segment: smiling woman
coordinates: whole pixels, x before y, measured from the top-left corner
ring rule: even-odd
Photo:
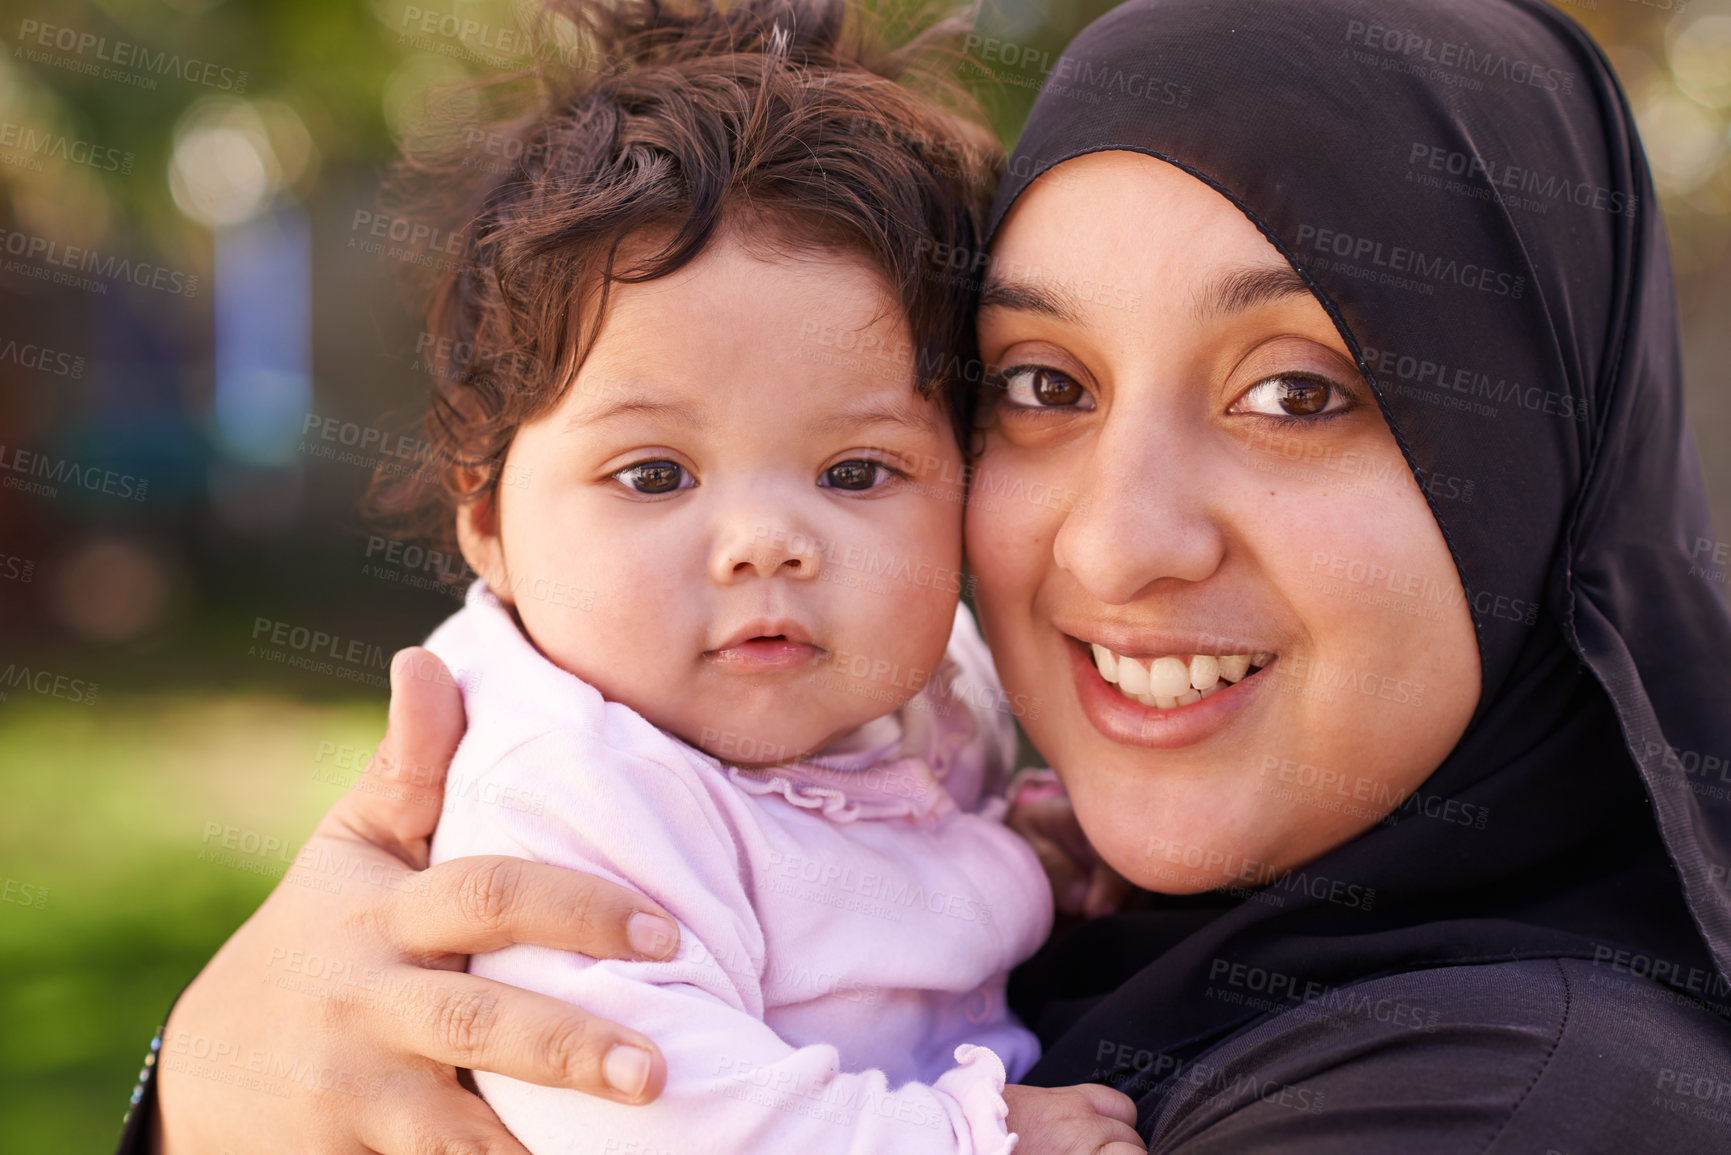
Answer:
[[[1038,1081],[1100,1080],[1132,1094],[1150,1151],[1706,1151],[1723,1146],[1725,1118],[1686,1101],[1695,1088],[1731,1087],[1731,811],[1677,753],[1731,746],[1726,691],[1731,622],[1713,590],[1690,574],[1690,547],[1707,536],[1698,473],[1683,418],[1667,251],[1650,184],[1629,115],[1598,51],[1564,16],[1526,0],[1461,3],[1132,0],[1080,35],[1058,74],[1168,78],[1183,102],[1085,101],[1054,84],[1038,100],[998,198],[979,331],[984,356],[1001,368],[982,408],[980,479],[1000,489],[1039,482],[1080,494],[1069,511],[973,507],[966,526],[984,625],[1007,689],[1047,703],[1023,724],[1057,769],[1095,853],[1150,892],[1131,912],[1086,923],[1018,972],[1011,998],[1043,1039]],[[1458,198],[1414,167],[1439,149],[1612,192],[1535,213],[1497,194]]]
[[[975,509],[968,520],[968,554],[979,575],[983,626],[1008,687],[1052,703],[1023,724],[1041,750],[1064,751],[1059,767],[1092,845],[1131,882],[1171,894],[1267,880],[1309,861],[1372,824],[1423,781],[1458,739],[1479,698],[1473,623],[1445,539],[1416,485],[1364,486],[1364,476],[1402,476],[1406,463],[1340,333],[1305,283],[1235,205],[1172,165],[1134,152],[1100,151],[1063,164],[1063,180],[1036,181],[1018,198],[994,240],[994,268],[1045,270],[1050,282],[990,279],[978,321],[983,357],[1003,368],[985,410],[981,478],[1044,484],[1090,496],[1071,512],[1018,502]],[[1427,615],[1365,605],[1315,576],[1317,554],[1356,559],[1377,572],[1410,575],[1445,594]],[[1385,803],[1331,810],[1321,789],[1266,790],[1266,757],[1327,768]],[[1140,303],[1135,312],[1069,298],[1062,285],[1115,279]],[[1374,680],[1374,693],[1338,693],[1317,681],[1321,670]],[[1186,848],[1175,862],[1148,847]]]

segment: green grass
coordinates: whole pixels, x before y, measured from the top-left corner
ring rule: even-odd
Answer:
[[[219,844],[226,828],[281,840],[289,856],[348,780],[319,754],[321,742],[370,749],[384,729],[383,701],[315,702],[260,695],[114,696],[89,707],[13,694],[0,712],[0,887],[0,1060],[0,1147],[19,1154],[111,1151],[138,1067],[152,1032],[179,990],[266,895],[283,865],[279,859],[230,851],[235,859],[267,870],[258,874],[200,856]]]

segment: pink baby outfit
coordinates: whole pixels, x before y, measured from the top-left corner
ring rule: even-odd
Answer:
[[[1005,1008],[1005,973],[1044,941],[1052,920],[1048,883],[1035,856],[999,819],[1015,741],[989,655],[966,608],[959,608],[943,667],[905,708],[868,724],[801,765],[743,772],[687,745],[543,658],[492,593],[477,581],[463,608],[427,640],[463,685],[469,726],[449,772],[446,807],[432,845],[433,862],[477,854],[511,854],[599,875],[652,897],[678,920],[682,939],[676,958],[662,963],[609,961],[521,945],[471,959],[470,972],[550,995],[646,1033],[666,1055],[669,1082],[657,1102],[638,1108],[477,1071],[479,1090],[534,1155],[591,1152],[613,1155],[1008,1155],[1016,1143],[1004,1126],[1003,1081],[1022,1075],[1037,1057],[1037,1041]]]

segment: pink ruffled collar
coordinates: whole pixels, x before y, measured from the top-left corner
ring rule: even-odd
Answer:
[[[860,769],[839,769],[811,763],[796,763],[759,771],[744,771],[737,767],[727,767],[729,778],[745,792],[759,796],[778,794],[795,806],[816,811],[835,822],[904,819],[929,826],[956,810],[956,805],[925,758],[904,756]]]
[[[925,826],[934,825],[959,808],[945,784],[958,763],[980,754],[980,730],[970,710],[953,696],[951,686],[959,670],[948,656],[916,698],[892,714],[877,718],[805,760],[751,771],[726,765],[730,780],[753,796],[779,795],[792,805],[815,811],[833,821],[907,820]]]

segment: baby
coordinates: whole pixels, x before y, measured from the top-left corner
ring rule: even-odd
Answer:
[[[471,353],[440,387],[427,429],[450,466],[435,492],[400,477],[385,507],[444,520],[480,581],[427,643],[463,685],[469,728],[454,761],[432,858],[512,854],[607,877],[655,899],[680,923],[680,951],[666,962],[615,962],[522,945],[471,959],[471,972],[566,1000],[652,1036],[667,1054],[667,1086],[654,1104],[634,1107],[476,1071],[478,1090],[531,1152],[1039,1155],[1064,1149],[1101,1118],[1088,1095],[1027,1091],[1011,1113],[1004,1088],[1038,1058],[1038,1043],[1005,1007],[1006,972],[1043,942],[1053,919],[1047,881],[1035,854],[1000,822],[1015,740],[988,653],[959,599],[971,289],[961,278],[921,276],[923,254],[974,250],[994,146],[980,129],[916,96],[847,47],[838,5],[735,2],[726,9],[577,9],[574,42],[606,64],[572,78],[519,133],[520,167],[485,193],[469,231],[474,261],[439,284],[430,330]]]

